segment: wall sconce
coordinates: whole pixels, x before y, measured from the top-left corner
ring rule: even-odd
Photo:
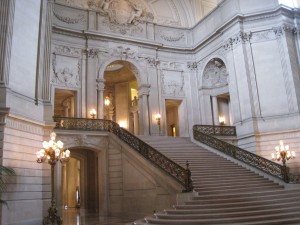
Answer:
[[[105,106],[109,106],[110,104],[110,100],[108,96],[106,96],[104,102]]]
[[[161,128],[160,124],[161,120],[161,115],[158,113],[156,113],[155,116],[156,122],[157,120],[157,124],[159,127],[159,136],[161,133]]]
[[[92,119],[95,119],[95,117],[97,113],[95,109],[92,109],[90,112],[90,117],[91,115]]]
[[[160,122],[161,116],[158,112],[156,115],[155,113],[155,118],[157,122],[157,123],[160,127]]]
[[[119,126],[123,128],[127,128],[127,122],[122,120],[123,121],[119,121]]]
[[[219,124],[221,125],[225,125],[225,117],[223,116],[219,116]]]
[[[284,167],[285,165],[287,160],[295,158],[295,152],[289,150],[289,146],[287,145],[284,146],[284,144],[282,140],[280,140],[280,146],[276,146],[275,149],[276,152],[271,154],[273,162],[274,161],[276,160],[279,161],[281,160],[283,164]]]

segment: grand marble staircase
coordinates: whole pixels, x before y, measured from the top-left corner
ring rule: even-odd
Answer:
[[[195,191],[199,194],[181,205],[176,205],[171,209],[167,209],[162,212],[158,212],[141,220],[137,220],[132,224],[139,225],[152,224],[161,225],[165,224],[174,225],[199,225],[203,224],[208,225],[218,224],[255,225],[271,225],[300,224],[300,189],[286,190],[280,185],[224,158],[201,147],[184,138],[158,137],[149,136],[140,138],[185,168],[186,160],[189,162]]]

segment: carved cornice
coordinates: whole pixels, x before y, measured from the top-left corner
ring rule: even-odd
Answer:
[[[198,63],[196,62],[187,62],[187,68],[192,71],[194,71],[198,69]]]
[[[295,27],[290,25],[285,24],[283,25],[278,27],[274,27],[273,30],[275,34],[276,38],[280,38],[286,35],[287,34],[295,34],[295,29],[296,29]]]

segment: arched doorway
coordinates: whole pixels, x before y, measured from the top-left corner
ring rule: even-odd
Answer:
[[[92,150],[80,147],[77,148],[70,148],[71,153],[71,157],[68,163],[62,165],[61,177],[62,181],[62,204],[65,209],[74,208],[78,208],[87,210],[93,212],[99,212],[99,194],[103,188],[99,186],[99,169],[101,169],[98,164],[98,153]]]
[[[139,108],[138,87],[138,83],[134,69],[132,64],[126,61],[117,60],[109,64],[106,68],[104,72],[105,88],[103,95],[104,95],[104,118],[115,121],[117,123],[122,127],[128,130],[133,134],[138,135],[140,126],[139,121]]]
[[[56,87],[54,95],[54,114],[55,116],[70,117],[76,117],[77,113],[76,107],[77,108],[76,104],[77,100],[77,96],[76,91],[63,89],[57,89]]]
[[[231,125],[232,123],[231,113],[230,106],[230,97],[228,85],[228,72],[224,62],[219,58],[211,58],[207,63],[205,67],[203,72],[201,90],[202,94],[202,98],[205,103],[210,103],[210,107],[206,107],[206,109],[202,109],[203,114],[204,118],[203,117],[204,124],[221,125]]]

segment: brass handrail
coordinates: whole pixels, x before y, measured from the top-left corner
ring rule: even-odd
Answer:
[[[209,135],[224,136],[236,136],[236,130],[235,126],[226,126],[208,125],[200,125],[202,126],[196,125],[197,127],[195,128],[199,131]]]
[[[219,151],[236,159],[252,166],[262,171],[281,179],[287,183],[291,182],[288,171],[288,167],[278,164],[272,161],[252,153],[233,145],[214,137],[209,134],[204,133],[201,127],[202,125],[193,125],[193,131],[194,139],[207,145]]]
[[[104,131],[109,132],[114,134],[149,161],[154,164],[177,180],[181,184],[184,186],[183,192],[189,192],[193,190],[191,179],[191,173],[187,163],[187,168],[184,168],[167,157],[143,141],[132,134],[128,131],[122,128],[116,123],[110,120],[98,119],[79,118],[61,117],[53,117],[54,122],[56,122],[55,129],[68,130],[73,130],[96,131]]]

